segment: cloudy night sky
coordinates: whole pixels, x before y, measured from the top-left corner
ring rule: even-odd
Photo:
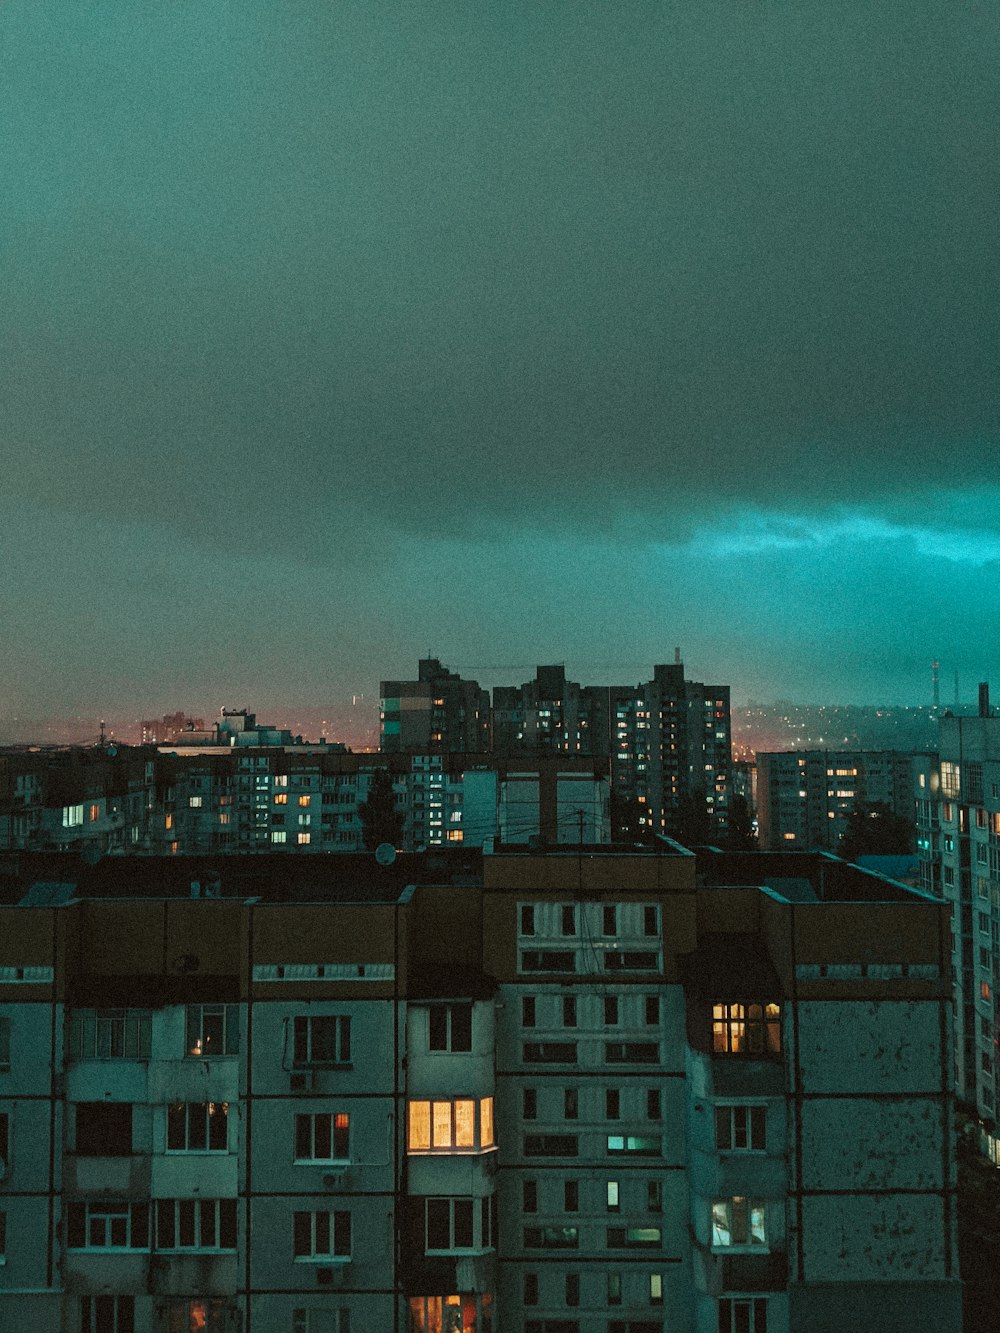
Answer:
[[[244,704],[264,710],[376,691],[379,676],[412,676],[427,650],[486,685],[531,677],[534,662],[562,661],[577,680],[643,679],[679,645],[693,678],[732,683],[734,699],[924,703],[934,656],[969,685],[997,674],[1000,597],[1000,291],[1000,10],[993,0],[600,0],[107,0],[76,4],[7,0],[0,10],[3,283],[0,304],[0,716]]]

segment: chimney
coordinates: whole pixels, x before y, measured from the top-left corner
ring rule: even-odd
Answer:
[[[989,686],[988,682],[980,682],[978,689],[978,715],[982,718],[987,718],[991,716],[989,697]]]

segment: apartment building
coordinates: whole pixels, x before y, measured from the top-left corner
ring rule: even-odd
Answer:
[[[948,1049],[947,909],[928,897],[823,855],[698,855],[664,841],[644,851],[607,846],[440,851],[379,866],[372,857],[163,859],[8,858],[0,914],[0,1324],[86,1333],[353,1333],[374,1328],[407,1333],[825,1333],[874,1321],[891,1333],[959,1330]]]
[[[847,819],[858,801],[883,803],[896,814],[910,821],[914,818],[914,776],[928,759],[929,755],[897,751],[812,750],[757,753],[756,804],[761,849],[774,850],[789,848],[836,850],[847,825]]]
[[[929,761],[916,773],[917,842],[923,886],[946,902],[950,918],[951,968],[954,985],[954,1025],[953,1074],[958,1097],[978,1118],[984,1151],[1000,1166],[1000,1133],[997,1108],[1000,1101],[998,1041],[1000,1037],[996,993],[1000,978],[1000,718],[991,715],[987,698],[979,716],[943,716],[939,722],[940,762]]]
[[[417,681],[381,681],[380,686],[380,751],[387,753],[476,753],[490,750],[490,718],[489,695],[474,681],[467,681],[444,667],[437,658],[419,660]]]
[[[634,685],[582,685],[567,678],[563,665],[538,666],[535,678],[518,686],[494,687],[490,746],[495,758],[549,754],[608,759],[618,818],[615,836],[676,835],[682,828],[691,802],[703,802],[717,837],[727,829],[732,776],[730,688],[687,680],[681,661],[672,664],[655,666],[652,680]],[[431,703],[444,719],[448,698],[446,684],[464,701],[462,717],[468,717],[479,684],[450,675],[435,661],[420,664],[422,673],[432,666],[442,682],[438,695],[428,694],[428,682],[384,682],[380,748],[387,753],[428,753],[426,739],[429,726],[440,748],[457,748],[447,742],[455,730],[427,720]]]

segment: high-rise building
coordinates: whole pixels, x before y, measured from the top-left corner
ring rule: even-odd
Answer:
[[[420,659],[417,681],[382,681],[380,685],[380,750],[386,753],[434,754],[439,753],[469,753],[487,751],[490,747],[490,713],[488,693],[474,681],[467,681],[444,667],[437,658]]]
[[[960,1289],[956,1260],[951,1095],[943,1076],[950,1006],[945,905],[826,855],[689,853],[663,840],[648,848],[582,847],[439,851],[381,866],[374,858],[107,858],[54,871],[50,859],[22,855],[0,884],[0,1323],[41,1333],[276,1333],[502,1333],[836,1333],[870,1324],[898,1333],[959,1333]]]
[[[918,852],[921,859],[922,883],[949,906],[951,965],[954,988],[953,1072],[958,1098],[979,1118],[984,1148],[1000,1166],[1000,1130],[998,1126],[1000,1025],[996,994],[1000,978],[1000,717],[992,716],[987,702],[982,716],[943,716],[939,722],[940,765],[928,761],[916,774]]]
[[[761,849],[818,848],[837,850],[849,816],[859,802],[879,803],[888,807],[893,813],[912,822],[914,815],[914,775],[927,760],[927,755],[900,751],[803,750],[757,753],[757,814]]]

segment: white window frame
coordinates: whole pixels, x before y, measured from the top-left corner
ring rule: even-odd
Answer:
[[[767,1211],[765,1202],[744,1196],[736,1196],[731,1198],[713,1200],[710,1213],[711,1249],[717,1252],[767,1252],[769,1248],[766,1219]]]
[[[188,1102],[184,1103],[171,1103],[167,1108],[166,1141],[165,1152],[172,1155],[223,1155],[229,1152],[229,1124],[230,1104],[226,1102],[212,1102],[200,1103]],[[171,1146],[171,1113],[178,1107],[183,1107],[183,1133],[184,1147]],[[200,1119],[203,1125],[205,1147],[190,1147],[192,1120],[197,1124]],[[211,1146],[213,1124],[225,1122],[225,1144],[221,1146]]]
[[[152,1201],[152,1209],[155,1219],[156,1249],[164,1253],[234,1253],[238,1247],[238,1212],[236,1199],[205,1198],[158,1198]],[[232,1214],[233,1244],[227,1245],[222,1242],[222,1212],[224,1204]],[[173,1244],[167,1243],[168,1235],[161,1236],[161,1219],[168,1211],[172,1214]],[[189,1214],[193,1244],[183,1244],[180,1237]],[[204,1209],[211,1207],[212,1217],[209,1227],[205,1227]],[[206,1240],[202,1233],[207,1229],[215,1238]]]
[[[495,1150],[496,1144],[493,1096],[484,1097],[426,1098],[410,1098],[407,1104],[407,1151],[411,1154],[469,1154]],[[473,1107],[473,1143],[457,1145],[457,1123],[456,1106],[461,1103],[471,1103]],[[415,1136],[414,1116],[418,1114],[422,1118],[423,1112],[415,1112],[418,1107],[426,1107],[428,1134],[419,1136],[419,1143],[414,1144]],[[438,1125],[444,1118],[443,1107],[448,1107],[449,1128],[446,1142],[436,1142]]]
[[[293,1242],[292,1249],[294,1261],[330,1264],[351,1262],[353,1242],[351,1212],[345,1209],[323,1209],[319,1210],[296,1210],[293,1214]],[[296,1252],[300,1230],[307,1230],[308,1249],[300,1253]]]
[[[757,1154],[766,1152],[766,1105],[759,1102],[721,1102],[715,1104],[714,1127],[716,1149],[720,1152],[740,1154]],[[720,1134],[720,1122],[728,1130],[728,1134]],[[755,1141],[755,1128],[759,1128],[759,1141]],[[728,1136],[728,1143],[721,1141]],[[739,1142],[740,1137],[745,1141]]]
[[[313,1067],[340,1068],[351,1067],[351,1015],[329,1014],[325,1015],[299,1015],[292,1019],[292,1045],[293,1067],[297,1069]],[[316,1056],[314,1049],[318,1044],[316,1034],[320,1024],[332,1024],[334,1039],[332,1045],[332,1055]]]
[[[308,1112],[295,1114],[294,1163],[299,1164],[326,1164],[349,1163],[351,1159],[350,1150],[350,1114],[341,1112]],[[316,1150],[317,1130],[321,1139],[324,1135],[322,1122],[326,1122],[326,1134],[330,1147],[329,1155],[318,1154]],[[311,1150],[307,1155],[300,1154],[300,1137],[306,1126]],[[346,1140],[344,1153],[336,1153],[337,1139],[342,1133]],[[339,1127],[336,1122],[341,1119],[347,1122]]]

